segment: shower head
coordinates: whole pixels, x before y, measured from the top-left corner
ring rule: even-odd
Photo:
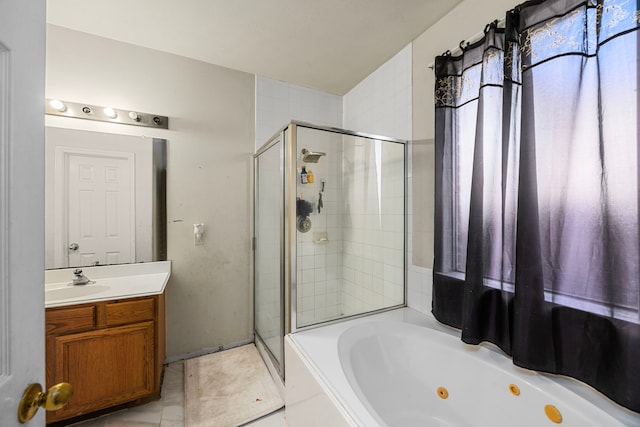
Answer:
[[[305,148],[303,148],[301,152],[303,156],[303,161],[307,163],[317,163],[320,157],[326,155],[326,153],[322,152],[314,152],[310,151]]]

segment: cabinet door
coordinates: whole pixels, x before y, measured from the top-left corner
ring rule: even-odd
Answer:
[[[53,337],[55,356],[55,382],[68,382],[74,385],[74,395],[67,406],[54,413],[48,418],[49,422],[64,419],[138,399],[152,394],[154,390],[154,328],[153,321],[68,335]]]

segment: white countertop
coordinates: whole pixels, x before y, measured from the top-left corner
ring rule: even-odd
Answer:
[[[160,294],[163,293],[171,272],[171,261],[166,261],[106,266],[82,267],[83,274],[96,283],[72,286],[74,268],[51,270],[45,270],[45,308],[56,307],[110,300]]]

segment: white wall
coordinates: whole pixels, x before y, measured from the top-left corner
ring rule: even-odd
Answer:
[[[324,126],[337,127],[342,127],[342,97],[327,93],[294,85],[260,76],[256,76],[256,131],[255,146],[256,150],[266,142],[281,128],[292,120],[296,120]]]
[[[172,275],[167,288],[167,354],[170,358],[247,340],[252,338],[250,218],[252,159],[254,144],[255,79],[252,75],[149,49],[139,47],[54,26],[47,26],[47,46],[46,97],[165,115],[170,117],[170,130],[153,129],[52,116],[45,117],[48,126],[163,138],[168,141],[167,203],[168,213],[168,257],[172,262]],[[193,223],[205,223],[204,245],[193,246]]]

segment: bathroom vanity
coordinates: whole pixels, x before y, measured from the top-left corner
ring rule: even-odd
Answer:
[[[109,271],[108,267],[84,268],[84,274],[96,283],[79,286],[71,286],[72,273],[65,282],[50,282],[64,277],[68,269],[54,271],[56,278],[49,277],[45,286],[46,324],[46,374],[47,386],[68,381],[74,388],[74,395],[68,404],[60,410],[47,413],[47,422],[51,423],[136,401],[145,402],[159,397],[165,354],[165,288],[170,272],[170,262],[155,263],[117,266]]]

